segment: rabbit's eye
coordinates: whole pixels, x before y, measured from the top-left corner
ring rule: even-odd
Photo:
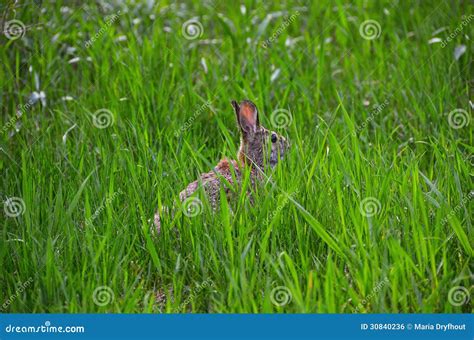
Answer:
[[[277,140],[277,135],[274,133],[272,133],[271,139],[272,143],[275,143]]]

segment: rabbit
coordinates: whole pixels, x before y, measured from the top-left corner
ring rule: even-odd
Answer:
[[[199,179],[191,183],[179,194],[179,198],[182,203],[190,197],[202,186],[209,200],[211,207],[216,210],[219,205],[221,181],[223,179],[231,184],[240,184],[244,168],[247,167],[250,171],[250,179],[253,186],[262,179],[267,167],[274,168],[280,160],[282,160],[290,145],[288,141],[282,136],[273,131],[271,131],[260,125],[257,107],[254,103],[249,100],[243,100],[239,105],[234,99],[231,103],[236,114],[237,122],[241,134],[240,145],[237,156],[237,160],[222,159],[212,171],[202,174]],[[156,212],[154,220],[155,227],[159,233],[161,227],[160,214]],[[225,188],[226,196],[230,199],[230,188]]]

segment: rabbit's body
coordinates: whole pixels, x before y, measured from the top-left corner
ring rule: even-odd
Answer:
[[[242,170],[237,161],[232,160],[222,159],[212,171],[202,174],[199,179],[189,184],[179,195],[181,203],[191,196],[202,186],[213,208],[217,208],[219,203],[221,182],[224,186],[227,198],[230,199],[233,191],[226,185],[227,181],[231,186],[235,184],[234,181],[241,182]],[[253,177],[257,174],[251,173],[252,183],[253,181]]]
[[[232,186],[236,184],[240,186],[244,169],[249,168],[251,185],[255,185],[263,176],[261,175],[269,165],[272,169],[283,156],[290,145],[285,138],[272,131],[268,130],[259,124],[257,107],[250,101],[245,100],[238,104],[234,100],[232,103],[237,117],[237,121],[241,131],[241,141],[237,160],[222,159],[212,171],[202,174],[199,179],[189,184],[179,195],[180,202],[183,202],[191,196],[202,186],[210,202],[211,206],[215,209],[219,206],[220,194],[220,189],[223,184],[228,199],[231,199],[233,189],[226,185],[227,181]],[[159,213],[156,213],[154,222],[159,232],[161,225]]]

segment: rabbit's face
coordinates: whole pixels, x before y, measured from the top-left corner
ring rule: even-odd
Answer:
[[[267,162],[273,169],[277,164],[283,157],[290,146],[290,144],[285,138],[274,131],[270,131],[265,129],[266,130],[265,137],[267,141],[267,145],[271,145],[269,149],[271,150],[269,157],[266,160]]]
[[[273,131],[269,130],[259,125],[257,108],[251,101],[242,101],[239,106],[234,100],[232,103],[237,115],[237,120],[242,132],[242,139],[239,151],[239,158],[262,169],[269,165],[272,169],[283,158],[289,147],[289,143],[284,137]]]

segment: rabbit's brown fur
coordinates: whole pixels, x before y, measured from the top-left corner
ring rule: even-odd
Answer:
[[[234,172],[234,178],[239,182],[241,178],[241,170],[238,164],[235,160],[229,160],[225,159],[220,161],[218,165],[211,171],[201,175],[199,179],[189,184],[179,195],[180,201],[183,201],[192,196],[195,191],[198,190],[200,185],[202,185],[208,197],[212,207],[216,208],[219,202],[220,192],[219,192],[222,179],[229,182],[231,185],[235,183],[232,174]],[[230,188],[225,188],[228,197],[230,195]]]
[[[225,182],[227,181],[233,186],[234,180],[240,183],[244,167],[248,167],[250,171],[250,178],[253,186],[259,179],[267,166],[274,167],[283,156],[290,145],[285,138],[272,131],[268,130],[259,124],[258,113],[256,106],[250,100],[244,100],[239,104],[235,101],[231,101],[236,114],[238,125],[241,131],[241,140],[237,160],[222,159],[212,171],[202,174],[199,179],[191,183],[179,194],[179,198],[182,202],[191,196],[202,186],[213,208],[217,208],[219,203],[221,183],[225,188],[228,199],[231,194],[231,189],[226,187]],[[155,226],[160,230],[160,218],[158,212],[155,216]]]

